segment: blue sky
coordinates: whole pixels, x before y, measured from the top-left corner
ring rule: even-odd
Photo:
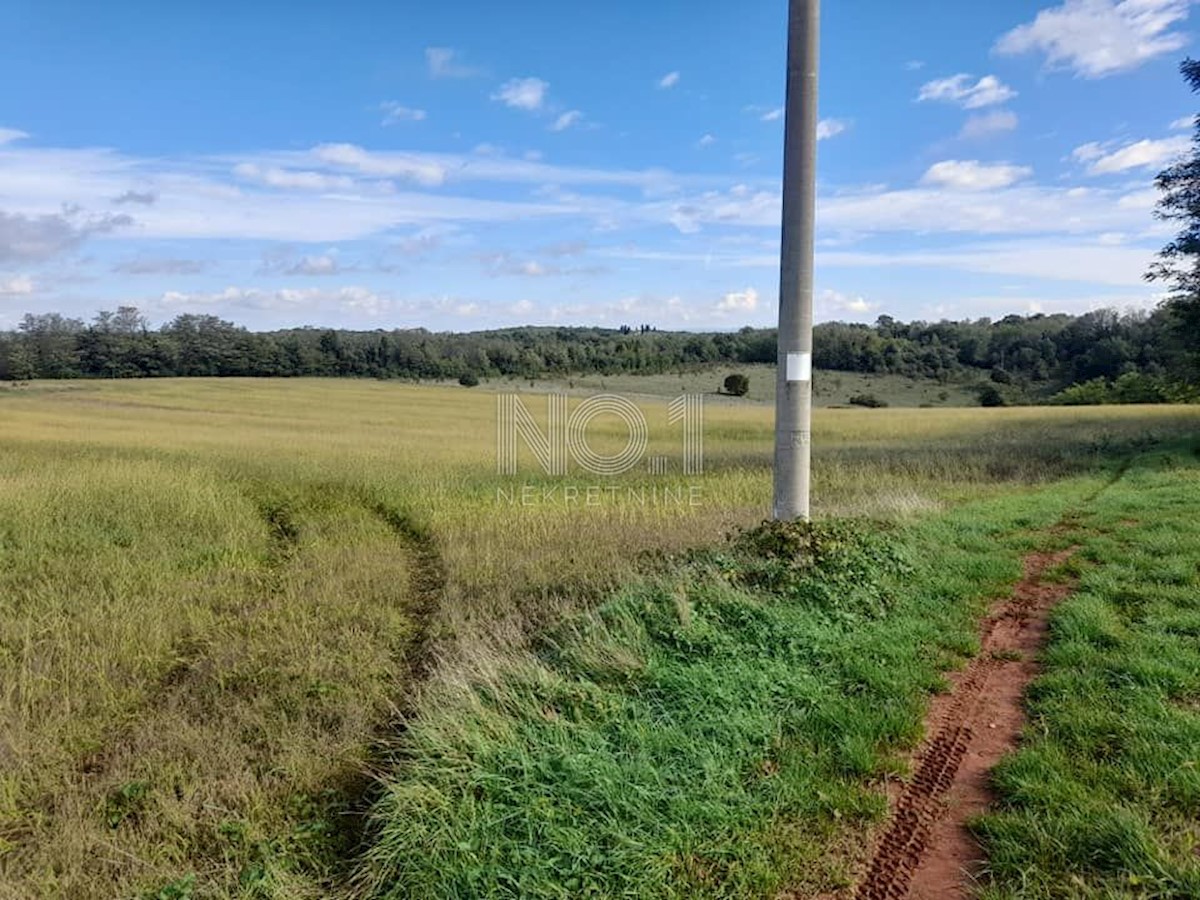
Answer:
[[[181,313],[212,313],[258,329],[304,324],[465,330],[519,324],[640,324],[695,329],[775,323],[786,2],[625,2],[400,3],[230,2],[180,3],[0,0],[0,327],[14,325],[25,312],[59,311],[86,319],[102,308],[136,304],[157,324]],[[817,305],[819,319],[955,318],[1152,305],[1159,297],[1140,277],[1170,231],[1153,218],[1153,175],[1188,147],[1196,104],[1176,72],[1194,45],[1191,0],[1007,0],[1003,3],[847,1],[824,4]]]

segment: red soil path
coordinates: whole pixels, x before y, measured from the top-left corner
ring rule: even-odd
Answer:
[[[1010,597],[995,607],[982,626],[982,652],[964,671],[951,675],[952,691],[934,699],[926,724],[927,738],[914,759],[916,775],[897,797],[889,825],[877,845],[867,873],[857,888],[856,900],[961,900],[968,897],[982,857],[965,823],[986,810],[992,798],[988,774],[1003,755],[1015,747],[1025,720],[1021,697],[1038,670],[1036,656],[1044,642],[1049,611],[1072,591],[1069,584],[1043,582],[1043,574],[1066,561],[1076,551],[1072,549],[1053,553],[1035,553],[1024,559],[1024,575]]]

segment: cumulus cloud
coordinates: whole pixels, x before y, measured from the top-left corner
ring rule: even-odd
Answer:
[[[669,89],[674,87],[679,83],[681,76],[679,71],[673,71],[664,75],[658,80],[657,85],[659,89]]]
[[[701,148],[706,148],[711,146],[717,142],[717,138],[710,133],[705,133],[697,142],[697,146]]]
[[[508,107],[530,112],[535,112],[541,110],[545,103],[549,85],[546,81],[535,77],[513,78],[506,82],[492,95],[492,99],[503,103]]]
[[[1170,128],[1173,130],[1192,130],[1196,124],[1196,117],[1188,115],[1177,119],[1171,123]]]
[[[849,127],[849,123],[843,120],[830,118],[819,121],[818,125],[817,134],[818,140],[826,140],[837,136],[847,131]]]
[[[35,288],[33,281],[28,275],[19,275],[8,277],[0,276],[0,297],[11,296],[26,296],[32,294]]]
[[[479,74],[477,69],[465,65],[460,62],[458,52],[451,48],[443,47],[429,47],[424,50],[429,73],[432,78],[468,78]]]
[[[288,276],[326,276],[342,274],[345,270],[340,264],[335,250],[320,254],[303,255],[297,256],[292,247],[284,246],[264,252],[258,274],[262,275],[277,274]]]
[[[970,74],[958,74],[950,77],[929,81],[921,87],[918,96],[918,102],[933,101],[951,103],[966,109],[978,109],[1007,102],[1017,96],[1017,92],[1000,81],[996,76],[988,75],[974,81]]]
[[[1018,127],[1019,119],[1016,114],[1008,110],[996,110],[991,112],[978,114],[970,116],[963,126],[959,134],[960,139],[972,140],[990,136],[1014,130]]]
[[[380,111],[384,114],[380,124],[386,126],[406,122],[420,122],[427,118],[426,110],[408,107],[395,101],[385,101],[380,104]]]
[[[716,307],[719,312],[752,312],[757,309],[759,302],[759,292],[751,286],[743,290],[726,293],[718,302]]]
[[[821,316],[828,316],[850,314],[856,316],[863,316],[879,308],[878,304],[868,302],[864,297],[846,294],[832,289],[825,289],[818,295],[816,304]]]
[[[86,215],[76,210],[67,210],[62,213],[31,216],[18,213],[11,214],[0,211],[0,261],[36,262],[46,260],[75,249],[90,236],[107,233],[133,224],[133,219],[126,215]]]
[[[1011,55],[1040,52],[1050,68],[1068,69],[1079,77],[1100,78],[1134,69],[1156,57],[1177,52],[1187,44],[1187,36],[1175,27],[1187,18],[1191,0],[1067,0],[1062,5],[1040,11],[1032,22],[1021,25],[1001,37],[994,48],[997,53]]]
[[[0,128],[0,145],[2,145],[20,140],[27,139],[30,135],[25,132],[19,130],[6,128]]]
[[[550,131],[561,132],[570,128],[581,120],[583,116],[582,112],[578,110],[570,110],[559,115],[550,127]]]
[[[1172,137],[1158,140],[1147,139],[1116,148],[1109,145],[1094,142],[1082,145],[1074,150],[1072,155],[1075,160],[1088,164],[1088,173],[1095,175],[1115,174],[1132,169],[1156,169],[1164,167],[1186,152],[1192,143],[1185,137]]]
[[[1007,164],[987,164],[972,160],[948,160],[933,164],[922,178],[923,184],[967,191],[983,191],[1009,187],[1032,174],[1031,168]]]
[[[780,121],[784,118],[785,110],[783,106],[779,106],[768,110],[761,114],[760,120],[764,122],[769,122]]]

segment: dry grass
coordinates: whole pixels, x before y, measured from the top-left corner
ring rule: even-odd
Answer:
[[[326,896],[353,828],[344,820],[379,738],[411,696],[415,647],[436,646],[445,679],[487,669],[519,647],[529,631],[592,601],[643,564],[643,553],[709,543],[730,529],[765,517],[770,490],[770,409],[722,404],[707,410],[705,476],[627,474],[595,506],[556,499],[524,507],[497,498],[515,482],[494,474],[495,396],[458,389],[326,381],[179,380],[41,385],[0,391],[0,897],[114,897],[175,885],[183,897],[195,872],[194,896]],[[1070,474],[1134,442],[1195,430],[1194,409],[823,411],[817,416],[816,504],[823,513],[917,514],[958,499]],[[652,454],[677,455],[679,436],[661,403],[647,403]],[[636,502],[625,492],[696,486],[699,504]],[[515,483],[585,489],[599,480],[577,475],[553,483],[530,467]],[[618,437],[597,421],[595,447]],[[437,616],[421,607],[436,592]]]

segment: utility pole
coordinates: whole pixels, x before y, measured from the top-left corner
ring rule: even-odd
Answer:
[[[811,454],[813,286],[818,109],[818,85],[820,0],[790,0],[788,36],[783,187],[781,271],[780,275],[775,454],[774,459],[774,518],[778,520],[810,519],[810,466]]]

